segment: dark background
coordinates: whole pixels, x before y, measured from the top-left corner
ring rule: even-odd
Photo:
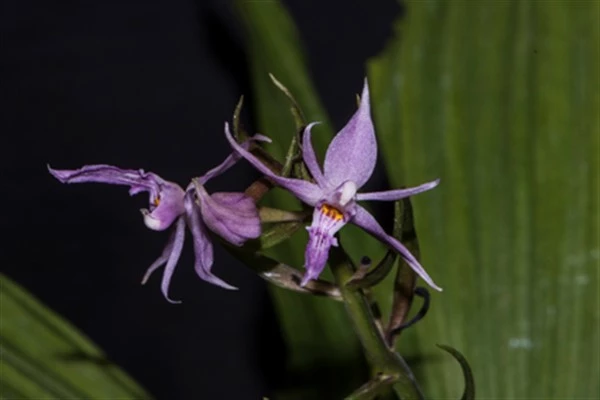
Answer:
[[[220,162],[230,152],[221,131],[241,94],[251,94],[243,48],[243,33],[229,1],[55,1],[27,0],[2,3],[0,14],[2,34],[1,95],[2,230],[1,259],[2,271],[34,293],[38,298],[79,327],[106,351],[110,359],[122,367],[159,399],[259,399],[273,388],[286,357],[265,284],[221,249],[216,249],[215,273],[241,290],[229,292],[199,280],[193,271],[189,239],[171,285],[172,298],[184,300],[180,306],[167,303],[159,292],[160,271],[143,288],[139,283],[144,272],[161,252],[168,233],[147,230],[137,209],[147,206],[147,196],[128,197],[126,188],[97,184],[63,186],[46,172],[46,162],[57,168],[74,169],[86,164],[106,163],[125,168],[143,168],[182,185]],[[355,94],[361,90],[365,60],[379,52],[391,34],[392,21],[401,11],[395,2],[289,0],[285,2],[296,21],[308,52],[308,61],[315,83],[336,127],[341,127],[354,110]],[[241,190],[255,175],[243,164],[208,185],[210,190]],[[252,130],[251,103],[245,109],[246,125]]]

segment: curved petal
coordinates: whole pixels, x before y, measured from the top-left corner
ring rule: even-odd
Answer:
[[[365,81],[359,108],[350,120],[334,138],[328,147],[324,163],[324,176],[332,186],[338,186],[348,180],[355,182],[358,188],[364,185],[373,173],[377,157],[377,147],[374,129],[370,114],[369,93],[368,83]]]
[[[161,285],[161,291],[168,302],[175,304],[181,303],[181,301],[176,301],[171,299],[168,294],[168,290],[173,273],[181,254],[185,238],[185,219],[181,217],[176,222],[173,245],[164,270]]]
[[[197,178],[200,184],[203,185],[211,179],[223,173],[229,169],[237,163],[241,157],[238,152],[233,152],[220,164],[207,172],[203,175]],[[247,150],[250,146],[250,141],[257,141],[270,142],[270,139],[262,135],[258,134],[251,137],[247,140],[243,142],[240,146]]]
[[[185,202],[186,214],[188,221],[189,228],[192,233],[195,258],[194,267],[197,274],[201,279],[205,281],[229,290],[237,290],[235,286],[230,285],[214,275],[211,271],[214,259],[212,242],[208,236],[206,229],[200,218],[199,211],[193,202],[192,197],[188,195]]]
[[[328,185],[319,165],[311,140],[311,130],[313,126],[320,122],[313,122],[306,127],[303,134],[302,151],[302,156],[305,163],[308,169],[312,176],[315,180],[318,185],[323,188]]]
[[[436,285],[432,279],[427,273],[414,256],[396,239],[394,237],[387,234],[371,214],[361,206],[357,205],[356,208],[356,213],[350,222],[360,227],[384,243],[396,250],[416,273],[428,284],[435,290],[442,291],[440,287]]]
[[[150,193],[150,210],[142,210],[144,221],[148,228],[159,231],[168,228],[184,211],[183,202],[184,192],[179,185],[165,180],[153,173],[142,170],[131,170],[121,169],[114,166],[102,164],[98,165],[88,165],[76,170],[56,170],[48,166],[49,172],[62,183],[84,183],[91,182],[130,186],[129,195],[134,195],[146,191]]]
[[[323,195],[323,191],[319,186],[304,180],[295,179],[282,177],[274,173],[257,159],[257,158],[238,144],[232,136],[229,129],[228,123],[225,123],[225,134],[232,147],[253,166],[262,173],[279,185],[289,191],[302,201],[309,205],[313,206],[320,200]]]
[[[135,170],[122,169],[111,165],[97,164],[99,165],[87,165],[75,170],[56,170],[47,165],[48,171],[57,179],[63,183],[85,183],[89,182],[113,184],[130,186],[130,194],[136,194],[142,191],[148,191],[153,194],[157,194],[159,184],[165,181],[158,176],[152,173],[146,173],[143,169]]]
[[[153,201],[151,197],[151,211],[145,210],[141,210],[144,217],[144,221],[147,227],[154,230],[160,231],[169,227],[173,222],[177,218],[184,212],[184,207],[183,203],[185,192],[177,185],[170,182],[165,182],[159,186],[158,196]]]
[[[377,192],[361,193],[357,193],[356,199],[360,201],[364,200],[385,201],[395,201],[427,191],[436,187],[440,183],[440,178],[435,180],[415,187],[401,189]]]
[[[145,285],[152,274],[156,270],[162,266],[166,263],[173,249],[174,242],[175,236],[175,230],[173,230],[170,235],[168,241],[163,250],[161,254],[146,271],[141,282],[142,285]]]
[[[216,193],[209,195],[203,186],[194,181],[198,201],[203,221],[209,229],[236,246],[240,246],[249,239],[254,239],[259,237],[261,233],[261,224],[257,208],[252,198],[242,193]]]

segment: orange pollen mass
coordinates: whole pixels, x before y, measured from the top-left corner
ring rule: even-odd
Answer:
[[[339,221],[343,219],[343,213],[339,210],[338,209],[327,204],[323,204],[320,209],[320,212],[331,219],[333,219],[337,221]]]
[[[153,202],[154,206],[158,207],[160,203],[160,197],[156,197]]]

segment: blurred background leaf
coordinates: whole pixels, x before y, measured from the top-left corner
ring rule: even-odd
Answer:
[[[0,333],[0,396],[5,399],[121,399],[125,400],[142,399],[151,399],[150,395],[138,385],[125,373],[105,358],[104,354],[89,340],[63,319],[5,276],[0,273],[0,312],[1,316]]]
[[[423,264],[445,291],[433,295],[429,316],[401,341],[401,353],[421,360],[415,371],[430,398],[459,397],[464,381],[452,360],[435,353],[434,342],[444,341],[462,352],[472,366],[479,398],[596,398],[600,397],[598,277],[599,249],[599,63],[599,1],[406,1],[406,15],[383,54],[368,64],[377,130],[391,185],[414,184],[440,176],[441,186],[414,204]]]
[[[442,341],[462,351],[472,365],[480,398],[596,398],[600,396],[598,326],[600,319],[597,303],[599,247],[599,55],[599,1],[465,1],[405,1],[405,13],[383,54],[367,63],[373,96],[373,112],[390,186],[414,185],[441,176],[442,186],[415,202],[415,218],[423,255],[423,263],[445,292],[433,295],[430,316],[405,335],[400,345],[401,353],[411,359],[427,395],[432,398],[460,397],[464,380],[452,360],[437,353],[434,343]],[[296,97],[309,120],[328,121],[308,77],[296,30],[281,4],[274,2],[238,2],[248,33],[248,49],[254,86],[259,130],[274,139],[273,151],[281,157],[295,129],[285,99],[267,79],[271,71]],[[359,360],[359,351],[340,306],[323,300],[272,290],[292,359],[292,371],[307,373],[321,363],[346,366],[337,372],[350,382],[359,372],[346,375],[349,363]],[[277,255],[293,265],[302,266],[302,249],[306,237],[279,248]],[[312,135],[321,154],[333,130],[326,124]],[[379,250],[376,244],[349,246],[372,256]],[[385,287],[375,293],[385,310],[390,291]],[[281,207],[296,204],[281,194],[271,199]],[[353,244],[357,233],[351,231],[342,238]]]

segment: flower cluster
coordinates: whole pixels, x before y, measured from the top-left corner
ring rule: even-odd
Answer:
[[[129,186],[131,195],[143,192],[149,192],[149,209],[141,209],[146,227],[155,230],[164,230],[173,225],[173,231],[161,255],[148,269],[143,279],[143,284],[155,270],[165,265],[161,287],[164,296],[171,302],[168,293],[169,284],[183,247],[186,227],[191,231],[195,255],[195,270],[201,279],[227,289],[236,289],[211,273],[213,249],[208,230],[232,244],[241,247],[247,240],[258,238],[261,233],[261,225],[258,211],[253,199],[242,193],[208,193],[205,188],[206,182],[226,171],[242,157],[277,185],[287,190],[303,202],[314,208],[312,223],[308,228],[309,238],[305,252],[303,286],[320,275],[326,264],[330,247],[338,245],[337,233],[348,223],[354,224],[399,253],[413,270],[434,289],[440,290],[414,256],[396,238],[387,234],[371,214],[357,202],[364,201],[394,201],[432,189],[439,184],[439,179],[416,187],[378,192],[358,192],[372,175],[377,160],[377,146],[374,128],[370,113],[369,87],[365,81],[358,109],[347,124],[337,133],[328,148],[321,169],[311,143],[311,131],[317,123],[311,123],[304,129],[302,141],[302,158],[312,177],[312,181],[280,176],[269,168],[249,150],[250,141],[271,141],[260,134],[241,144],[234,139],[226,122],[225,135],[234,151],[222,163],[202,176],[193,179],[186,189],[155,174],[137,170],[126,170],[107,165],[91,165],[75,170],[57,170],[49,168],[50,173],[63,183],[96,182]]]

